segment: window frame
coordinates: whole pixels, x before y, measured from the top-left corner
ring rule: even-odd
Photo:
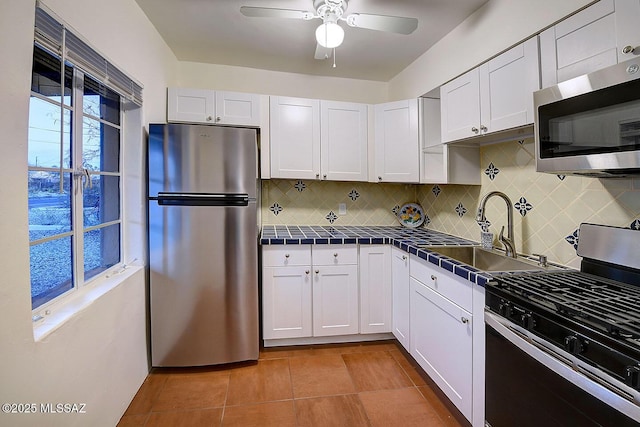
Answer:
[[[90,287],[94,283],[98,282],[124,267],[126,258],[125,249],[126,229],[124,220],[126,208],[124,201],[125,174],[123,169],[125,152],[126,100],[124,96],[105,82],[82,69],[64,56],[64,49],[62,54],[55,53],[35,40],[33,48],[38,47],[61,61],[61,96],[57,102],[37,92],[31,91],[29,97],[35,97],[60,109],[60,143],[65,144],[64,127],[64,110],[70,111],[71,126],[69,127],[70,137],[69,146],[70,162],[66,168],[63,159],[64,148],[61,146],[60,164],[58,168],[27,165],[27,173],[38,171],[60,173],[60,189],[63,189],[65,176],[71,176],[69,185],[70,207],[70,230],[65,232],[34,240],[29,239],[29,247],[68,237],[71,238],[71,275],[70,289],[64,289],[50,299],[34,307],[31,297],[33,321],[39,320],[50,308]],[[118,130],[118,172],[96,171],[86,171],[83,162],[83,130],[85,117]],[[83,184],[85,179],[90,179],[94,176],[116,176],[118,180],[118,219],[86,227],[84,223],[84,197]],[[119,231],[119,261],[113,265],[86,279],[84,252],[85,233],[102,229],[117,224]],[[85,75],[117,93],[119,97],[119,125],[84,112],[83,108],[84,86]],[[72,71],[71,94],[72,102],[67,104],[64,100],[65,66],[70,66]],[[30,296],[32,284],[30,279]]]

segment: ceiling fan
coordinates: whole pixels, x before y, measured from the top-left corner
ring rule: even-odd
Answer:
[[[345,16],[348,5],[348,0],[313,0],[314,11],[308,11],[274,8],[244,6],[240,8],[241,13],[248,17],[262,17],[300,19],[305,20],[319,19],[323,21],[316,30],[316,39],[317,43],[315,59],[326,59],[331,56],[331,52],[343,42],[344,36],[344,29],[339,25],[339,21],[345,21],[348,26],[409,35],[417,28],[418,22],[417,18],[412,18],[370,14],[355,13]]]

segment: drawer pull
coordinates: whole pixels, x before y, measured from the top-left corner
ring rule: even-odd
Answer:
[[[469,320],[468,318],[462,317],[461,316],[461,320],[463,324],[468,324]]]
[[[403,258],[401,259],[406,261],[407,260],[407,256],[405,255],[404,255],[401,257]]]

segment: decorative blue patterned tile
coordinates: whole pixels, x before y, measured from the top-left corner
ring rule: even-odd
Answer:
[[[431,220],[429,216],[425,214],[423,225],[424,227],[428,226],[431,222]]]
[[[573,234],[566,237],[565,238],[566,241],[573,246],[577,250],[579,238],[579,229],[576,229],[573,233]]]
[[[352,201],[354,201],[358,199],[360,195],[358,191],[356,189],[352,189],[348,194],[348,195]]]
[[[329,223],[333,224],[337,219],[338,218],[336,214],[332,211],[330,211],[325,217],[329,222]]]
[[[488,232],[490,225],[491,227],[491,223],[486,217],[484,221],[476,221],[477,223],[480,227],[483,232]]]
[[[518,210],[523,217],[526,216],[527,212],[533,209],[533,206],[529,203],[527,201],[525,197],[521,197],[518,202],[517,201],[514,205],[515,209]]]
[[[557,175],[557,176],[562,182],[566,177],[566,175]]]
[[[400,210],[400,207],[401,206],[397,205],[393,207],[392,212],[395,214],[393,215],[397,215]]]
[[[460,202],[455,209],[455,211],[458,215],[460,217],[464,216],[467,212],[467,209],[465,208],[461,202]]]
[[[269,210],[276,216],[281,212],[283,211],[283,207],[282,207],[277,203],[275,203],[270,206]]]
[[[636,230],[640,230],[640,219],[636,219],[631,223],[630,228]]]
[[[306,185],[302,180],[298,180],[294,186],[297,190],[299,192],[301,192],[305,190],[306,189]]]
[[[518,142],[520,145],[524,145],[525,140],[518,140]]]
[[[442,191],[440,187],[438,185],[434,185],[431,190],[435,196],[437,198]]]
[[[499,169],[495,167],[492,161],[484,172],[489,178],[492,182],[493,181],[500,171]]]

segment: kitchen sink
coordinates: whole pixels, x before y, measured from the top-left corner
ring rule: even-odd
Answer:
[[[421,249],[426,249],[448,257],[483,271],[490,272],[522,271],[533,270],[553,270],[558,268],[553,266],[542,266],[536,261],[521,257],[516,259],[509,257],[502,253],[497,251],[484,249],[476,246],[421,246]]]

